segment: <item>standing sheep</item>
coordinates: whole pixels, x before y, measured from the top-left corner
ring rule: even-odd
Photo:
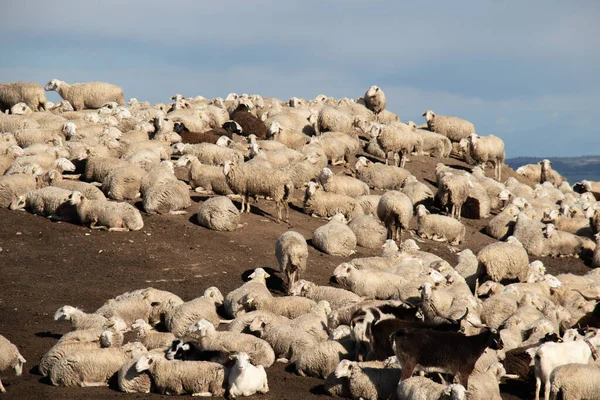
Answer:
[[[509,237],[506,242],[497,242],[484,247],[477,255],[479,265],[477,272],[477,282],[479,283],[481,278],[487,275],[495,282],[499,282],[504,279],[519,279],[520,282],[525,282],[529,271],[529,260],[527,252],[521,243],[515,237]]]
[[[275,253],[281,272],[285,274],[288,287],[288,292],[294,284],[306,270],[306,266],[308,255],[308,247],[305,239],[300,233],[292,231],[287,231],[280,236],[276,242],[275,249]]]
[[[466,229],[464,225],[459,221],[450,217],[439,215],[431,215],[429,211],[422,204],[417,207],[417,233],[420,237],[430,239],[437,241],[447,241],[454,245],[458,245],[464,240]]]
[[[91,109],[98,109],[110,102],[115,102],[119,105],[124,105],[124,97],[122,89],[118,86],[103,82],[94,82],[75,84],[70,85],[63,81],[56,79],[52,79],[45,87],[45,91],[56,91],[65,100],[69,101],[72,105],[75,111],[79,111],[86,108]]]
[[[24,103],[31,109],[35,111],[44,111],[45,109],[46,99],[44,90],[39,84],[31,82],[13,82],[11,83],[0,83],[0,112],[2,113],[11,108],[18,103]]]
[[[467,138],[472,133],[476,131],[474,125],[468,121],[457,117],[437,115],[431,110],[428,110],[421,115],[426,117],[427,125],[431,131],[445,135],[453,142],[458,142],[462,139]]]
[[[450,215],[460,221],[461,217],[462,209],[463,204],[467,201],[472,184],[466,176],[455,175],[451,173],[447,172],[441,177],[436,196],[439,199],[440,205],[448,210]]]
[[[375,115],[376,121],[380,121],[379,120],[380,113],[384,111],[386,107],[386,97],[383,91],[377,86],[373,85],[366,92],[364,96],[364,100],[366,108],[372,111]]]
[[[197,219],[199,224],[209,229],[220,231],[232,231],[240,227],[240,212],[228,197],[224,196],[218,196],[209,199],[202,203],[197,212]]]
[[[402,229],[408,229],[410,221],[413,216],[413,205],[409,197],[398,191],[388,191],[380,199],[377,209],[377,214],[380,220],[384,222],[387,230],[387,238],[401,242],[402,240]]]
[[[318,228],[313,232],[312,239],[312,243],[314,247],[328,254],[345,257],[354,254],[357,243],[356,237],[352,231],[347,225],[346,219],[343,214],[339,213],[332,217],[332,220],[328,223]]]
[[[471,158],[484,169],[487,162],[493,163],[494,168],[494,177],[497,181],[501,181],[501,173],[506,155],[504,149],[504,142],[499,138],[493,135],[482,137],[473,132],[469,137],[469,150]]]
[[[23,357],[18,350],[18,348],[7,339],[4,336],[0,335],[0,373],[4,371],[9,368],[13,368],[16,376],[20,376],[22,374],[23,364],[27,362]],[[0,379],[0,393],[6,392],[6,391]]]

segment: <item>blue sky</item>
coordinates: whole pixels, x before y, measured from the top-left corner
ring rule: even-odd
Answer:
[[[460,116],[473,121],[479,134],[495,134],[505,140],[508,157],[525,156],[573,156],[600,153],[600,129],[596,120],[600,106],[600,2],[595,0],[559,1],[550,0],[382,1],[329,0],[313,1],[212,1],[190,0],[174,1],[69,1],[50,2],[26,1],[4,2],[0,16],[0,81],[27,80],[44,84],[54,77],[69,82],[103,80],[123,86],[126,97],[165,103],[174,92],[188,96],[225,97],[229,92],[254,93],[286,99],[293,96],[312,98],[321,93],[336,97],[359,97],[374,83],[386,92],[389,109],[406,121],[425,122],[420,113],[430,108],[439,114]],[[60,98],[53,92],[48,99],[55,101]]]

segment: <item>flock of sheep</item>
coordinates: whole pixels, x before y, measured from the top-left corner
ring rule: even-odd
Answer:
[[[0,85],[0,151],[0,206],[111,231],[141,230],[145,222],[141,212],[129,202],[141,197],[144,212],[185,214],[192,203],[189,190],[213,196],[201,204],[196,215],[199,224],[213,230],[230,231],[243,227],[241,213],[250,212],[250,198],[275,202],[278,220],[288,221],[294,191],[303,190],[303,212],[329,221],[312,232],[312,246],[325,253],[348,258],[358,246],[381,250],[381,256],[353,259],[336,267],[332,276],[342,288],[311,283],[307,239],[296,231],[285,231],[275,243],[275,254],[287,284],[288,296],[273,296],[265,284],[269,274],[258,267],[247,282],[225,296],[215,286],[188,302],[175,294],[150,287],[118,295],[91,314],[66,305],[57,311],[54,319],[70,321],[72,329],[40,359],[38,370],[56,386],[104,386],[115,373],[122,392],[243,396],[268,392],[267,369],[275,362],[291,363],[298,375],[321,377],[329,394],[356,399],[500,399],[499,382],[510,378],[535,383],[537,399],[543,386],[545,398],[561,393],[564,399],[600,399],[600,364],[596,363],[600,314],[600,269],[584,275],[549,275],[537,257],[581,257],[593,267],[600,267],[600,183],[584,181],[572,187],[545,161],[517,169],[518,174],[540,183],[532,187],[512,177],[502,183],[504,141],[492,135],[479,137],[470,121],[425,111],[426,124],[403,123],[387,109],[384,91],[372,85],[359,100],[319,97],[308,101],[292,97],[287,103],[274,98],[231,94],[226,99],[174,96],[172,104],[151,104],[131,99],[127,108],[120,87],[100,82],[71,85],[53,78],[44,89],[57,91],[64,100],[57,104],[46,101],[42,86],[24,81]],[[437,255],[420,250],[417,241],[444,241],[453,253],[465,238],[462,217],[489,219],[484,232],[498,240],[477,252],[462,250],[454,267]],[[473,166],[471,173],[437,163],[435,191],[404,168],[412,155],[462,159]],[[0,372],[12,367],[19,376],[25,362],[17,347],[0,335]],[[493,167],[493,180],[484,173],[488,164]],[[228,320],[216,313],[222,304]],[[241,210],[230,200],[240,198]]]

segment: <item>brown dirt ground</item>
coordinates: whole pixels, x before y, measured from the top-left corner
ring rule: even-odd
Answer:
[[[18,345],[27,362],[22,377],[14,377],[9,370],[1,375],[8,392],[2,398],[17,399],[105,399],[121,397],[141,398],[149,395],[121,394],[113,385],[109,388],[65,388],[53,387],[35,373],[35,367],[42,356],[68,328],[68,324],[53,322],[53,314],[59,307],[68,304],[90,311],[97,309],[107,300],[123,292],[150,286],[171,291],[187,300],[197,297],[209,286],[218,286],[224,294],[240,286],[244,273],[257,267],[277,268],[274,252],[275,241],[285,230],[294,229],[310,239],[313,230],[324,222],[301,213],[302,192],[297,191],[289,224],[276,223],[273,218],[275,208],[271,202],[263,200],[248,214],[241,217],[245,227],[229,234],[211,231],[197,225],[193,214],[204,197],[193,194],[194,202],[187,215],[144,216],[145,226],[140,232],[112,233],[97,231],[68,223],[56,222],[24,212],[0,211],[0,333]],[[259,398],[296,400],[323,397],[320,379],[302,378],[286,371],[284,366],[277,365],[268,369],[270,392]],[[309,266],[306,278],[321,284],[327,284],[334,268],[347,259],[323,254],[309,246]],[[433,182],[435,163],[442,161],[453,166],[466,166],[455,159],[437,160],[424,157],[412,157],[406,167],[421,180]],[[476,252],[494,240],[480,232],[488,221],[463,219],[468,228],[466,240],[459,248],[470,248]],[[543,259],[550,273],[571,272],[582,274],[589,270],[580,259]],[[533,385],[513,384],[502,387],[504,399],[533,397]],[[456,256],[449,252],[446,245],[429,241],[419,245],[424,249],[440,255],[452,264],[456,264]],[[275,291],[281,291],[281,279],[275,273],[268,285]],[[378,252],[359,248],[355,257],[374,255]],[[504,178],[515,173],[505,167]]]

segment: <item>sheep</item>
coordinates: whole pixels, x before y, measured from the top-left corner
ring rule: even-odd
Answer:
[[[248,106],[244,104],[239,104],[230,116],[231,120],[232,120],[241,126],[241,135],[246,136],[253,134],[260,139],[267,139],[267,128],[263,121],[262,121],[255,116],[251,114]]]
[[[19,351],[18,348],[7,339],[4,336],[0,335],[0,373],[5,371],[6,369],[11,368],[15,371],[15,376],[21,376],[23,368],[23,364],[27,363],[26,361]],[[6,392],[6,391],[0,379],[0,393]]]
[[[463,204],[468,200],[470,189],[473,185],[466,176],[453,175],[452,173],[446,173],[441,177],[436,196],[439,199],[440,205],[448,210],[450,215],[460,221]]]
[[[405,169],[397,167],[384,165],[379,163],[370,163],[365,157],[359,157],[355,165],[356,174],[357,178],[366,183],[370,188],[384,190],[400,190],[404,182],[411,174]]]
[[[555,187],[559,187],[561,183],[565,180],[557,174],[553,174],[553,171],[551,167],[552,163],[547,159],[543,159],[545,160],[540,161],[541,170],[539,182],[543,184],[543,183],[547,181],[551,183]]]
[[[254,310],[240,315],[231,321],[226,330],[231,332],[246,333],[247,330],[252,321],[257,317],[260,316],[267,320],[271,320],[275,321],[279,323],[285,323],[289,324],[291,321],[289,318],[282,316],[277,315],[269,311],[265,310]]]
[[[422,143],[421,155],[428,155],[435,158],[449,158],[453,148],[452,143],[446,136],[424,129],[419,129],[415,123],[408,120],[407,125],[413,129],[413,133],[419,136]]]
[[[149,371],[152,378],[153,386],[158,393],[165,394],[191,394],[194,396],[221,396],[224,394],[225,372],[223,365],[211,362],[203,361],[184,361],[176,360],[170,361],[159,355],[150,353],[140,357],[135,365],[136,372]]]
[[[309,140],[309,145],[312,145],[321,147],[326,156],[327,160],[329,160],[333,166],[340,165],[344,165],[350,162],[350,160],[356,153],[358,149],[358,141],[342,133],[337,135],[338,132],[331,132],[326,134],[328,136],[314,136]]]
[[[100,189],[93,185],[85,182],[70,180],[72,179],[63,179],[63,175],[57,170],[49,170],[44,176],[44,180],[54,187],[65,189],[71,191],[80,191],[88,200],[106,200],[105,196]]]
[[[516,223],[516,218],[520,211],[516,205],[510,204],[501,212],[489,220],[489,221],[485,228],[486,234],[498,240],[504,241],[509,236],[513,235],[514,228]]]
[[[244,161],[244,156],[240,151],[226,147],[224,143],[230,139],[221,137],[217,142],[217,144],[206,143],[194,144],[189,144],[177,143],[171,146],[173,154],[177,154],[184,155],[188,154],[196,156],[201,163],[216,166],[221,166],[226,161],[230,161],[231,163],[240,164]]]
[[[348,386],[350,397],[357,400],[360,399],[373,400],[393,398],[396,392],[397,382],[399,381],[402,370],[396,367],[386,368],[363,368],[360,363],[348,360],[342,360],[336,368],[334,374],[337,379],[348,377]]]
[[[65,357],[75,352],[85,351],[95,349],[99,349],[100,345],[96,339],[92,342],[80,341],[60,342],[56,344],[45,353],[40,360],[38,367],[38,372],[43,376],[49,376],[56,363]]]
[[[413,132],[413,129],[404,124],[396,123],[396,124],[384,126],[373,126],[370,133],[371,139],[376,137],[379,145],[386,155],[385,160],[387,166],[389,153],[393,153],[394,160],[399,154],[400,167],[404,168],[408,154],[415,150],[419,154],[421,151],[421,138]]]
[[[499,386],[500,380],[506,373],[504,366],[499,362],[495,362],[489,366],[482,372],[474,372],[469,379],[469,385],[467,389],[467,395],[469,399],[476,400],[484,400],[488,399],[499,400],[503,399],[501,398]]]
[[[314,301],[306,298],[293,296],[273,297],[261,297],[257,299],[253,298],[252,293],[244,297],[240,302],[247,311],[258,310],[265,310],[277,315],[284,316],[288,318],[293,319],[310,312],[310,311],[316,304]]]
[[[543,344],[536,350],[534,358],[534,367],[536,382],[535,400],[539,400],[539,396],[542,382],[544,386],[544,399],[549,400],[551,388],[550,382],[551,374],[556,368],[560,366],[574,363],[587,364],[589,359],[594,355],[595,349],[600,343],[600,334],[594,329],[593,336],[580,340],[558,343],[547,343]]]
[[[291,231],[287,231],[280,236],[276,242],[275,247],[275,255],[281,272],[285,274],[289,291],[294,284],[306,270],[306,266],[308,255],[308,249],[306,241],[302,235],[297,232]]]
[[[278,357],[278,361],[285,362],[296,357],[301,352],[310,347],[315,347],[317,343],[316,339],[311,334],[285,323],[279,323],[270,319],[266,319],[260,316],[256,316],[249,326],[250,331],[255,333],[272,347],[276,357]]]
[[[493,243],[481,249],[477,255],[478,264],[477,277],[478,283],[481,278],[487,275],[494,281],[498,282],[504,279],[519,279],[520,282],[525,282],[529,269],[529,260],[527,252],[519,240],[513,237],[509,237],[506,242],[501,242]]]
[[[339,213],[334,215],[329,223],[318,228],[313,232],[312,239],[312,243],[315,248],[325,253],[338,256],[346,257],[355,253],[357,241],[356,237],[352,231],[347,225],[346,219],[343,214]]]
[[[227,183],[233,192],[242,196],[241,212],[250,212],[250,206],[247,199],[251,195],[258,195],[267,196],[273,199],[276,203],[278,214],[278,220],[282,221],[282,209],[285,210],[285,221],[289,221],[289,206],[287,204],[294,189],[293,184],[287,175],[281,171],[268,170],[264,168],[258,167],[239,165],[232,165],[230,161],[226,161],[223,166],[223,172],[226,178]]]
[[[202,164],[195,155],[187,154],[182,156],[181,156],[177,162],[177,166],[187,168],[189,171],[189,183],[196,192],[212,192],[219,195],[228,195],[233,193],[227,184],[222,167],[210,165]]]
[[[127,200],[131,200],[140,197],[141,183],[142,179],[146,173],[142,168],[133,165],[129,165],[121,168],[112,169],[103,180],[102,189],[107,195],[109,198],[120,201]]]
[[[179,122],[174,123],[173,130],[181,136],[181,142],[190,144],[207,143],[216,144],[218,140],[221,136],[225,136],[231,139],[232,137],[232,133],[241,134],[242,130],[241,126],[237,123],[233,121],[224,124],[218,128],[206,131],[198,132],[191,131],[185,126],[185,122]]]
[[[596,268],[600,267],[600,234],[596,234],[595,236],[596,242],[596,247],[593,253],[593,255],[591,263],[592,268]]]
[[[309,152],[307,155],[305,160],[295,162],[281,169],[290,177],[290,178],[293,183],[295,188],[300,188],[305,186],[310,181],[318,177],[321,170],[319,162],[319,155],[315,152]]]
[[[245,311],[241,305],[240,302],[246,295],[251,294],[255,300],[264,297],[273,297],[269,291],[266,284],[266,278],[271,277],[263,268],[257,268],[249,277],[250,281],[227,294],[224,301],[224,308],[227,316],[235,318],[237,316],[245,313]]]
[[[172,332],[160,332],[153,330],[149,324],[142,319],[138,319],[130,326],[136,335],[136,341],[140,342],[149,350],[163,348],[170,346],[173,341],[177,338]]]
[[[22,195],[27,192],[36,189],[38,185],[38,181],[37,177],[43,173],[40,167],[34,164],[27,169],[26,173],[6,176],[0,176],[0,208],[6,208],[11,204],[15,198]]]
[[[14,82],[10,83],[0,83],[0,113],[10,109],[15,105],[19,103],[24,103],[31,109],[37,111],[44,111],[46,108],[46,98],[43,88],[39,84],[31,82]]]
[[[523,211],[517,215],[517,220],[514,227],[513,236],[521,242],[529,254],[536,257],[541,257],[547,255],[547,246],[543,231],[546,225],[541,222],[530,219]]]
[[[107,386],[108,379],[119,370],[126,361],[140,352],[146,352],[147,350],[140,343],[134,342],[125,345],[121,347],[89,349],[79,349],[59,359],[50,371],[49,376],[52,385],[57,386],[74,387],[79,386],[84,387]]]
[[[431,215],[424,205],[417,205],[417,233],[420,237],[430,239],[437,241],[447,241],[454,245],[458,245],[464,240],[466,229],[464,225],[459,221],[450,217],[439,215]]]
[[[83,108],[96,109],[101,108],[104,104],[115,101],[118,105],[124,105],[124,97],[122,89],[118,86],[102,82],[94,82],[75,84],[70,85],[63,81],[57,79],[53,79],[45,85],[45,91],[56,91],[63,99],[68,101],[73,107],[76,112],[85,109]]]
[[[558,230],[571,233],[580,236],[588,236],[592,231],[590,224],[590,219],[585,217],[569,217],[560,215],[558,210],[554,209],[547,213],[546,212],[545,221],[553,223]]]
[[[349,291],[343,289],[326,286],[318,286],[311,282],[304,280],[297,280],[291,287],[288,294],[295,296],[302,296],[317,301],[326,300],[334,310],[346,306],[362,301],[361,297]]]
[[[594,365],[575,363],[571,364],[561,365],[553,370],[550,376],[551,394],[553,399],[558,398],[559,394],[562,394],[562,399],[568,400],[583,399],[590,399],[600,397],[600,390],[598,386],[600,379],[600,365]]]
[[[143,198],[143,207],[146,212],[150,214],[156,213],[161,214],[186,214],[185,209],[191,206],[192,202],[189,193],[188,186],[183,182],[175,179],[162,184],[155,184],[148,189]]]
[[[263,366],[261,365],[256,366],[250,363],[250,358],[248,354],[244,352],[238,352],[231,357],[235,360],[234,366],[230,369],[228,377],[228,393],[231,398],[238,396],[250,396],[256,393],[267,393],[269,390],[267,376]]]
[[[98,328],[103,327],[107,320],[107,318],[98,314],[90,314],[71,306],[66,305],[56,310],[54,317],[54,321],[70,321],[73,330],[78,330]]]
[[[12,210],[27,209],[35,214],[50,217],[57,217],[66,220],[72,219],[73,215],[73,210],[69,208],[68,200],[72,192],[69,190],[50,186],[30,191],[16,198],[9,207]]]
[[[359,296],[371,299],[399,299],[399,288],[407,282],[402,276],[384,272],[363,270],[359,270],[353,265],[346,263],[342,263],[334,270],[333,275],[339,283],[349,288],[353,292]]]
[[[558,257],[573,256],[578,257],[582,250],[583,242],[581,238],[573,234],[557,230],[553,223],[548,223],[543,230],[546,241],[546,252],[553,257]]]
[[[363,195],[369,195],[370,193],[368,185],[358,179],[346,176],[334,176],[332,171],[328,168],[323,168],[319,176],[319,180],[323,188],[327,192],[332,192],[352,197],[357,197]]]
[[[432,190],[426,185],[418,181],[417,178],[411,175],[404,182],[402,187],[401,192],[408,196],[412,202],[415,208],[419,205],[422,204],[428,207],[432,204],[434,197]]]
[[[220,231],[232,231],[240,227],[240,212],[228,197],[224,196],[218,196],[209,199],[202,203],[197,212],[196,217],[199,224],[209,229]]]
[[[215,308],[224,303],[224,299],[218,288],[214,287],[209,287],[204,292],[202,296],[174,307],[166,313],[165,320],[165,324],[168,330],[178,337],[187,333],[191,325],[200,319],[205,319],[214,325],[218,326],[221,320]]]
[[[143,354],[138,355],[125,362],[118,372],[118,386],[120,391],[127,393],[150,393],[152,385],[150,374],[147,371],[137,372],[135,367],[139,359]]]
[[[301,376],[312,376],[322,378],[326,378],[331,372],[335,371],[336,367],[342,359],[346,359],[350,357],[350,353],[354,344],[348,338],[342,342],[334,340],[329,340],[318,343],[315,347],[307,348],[305,351],[299,352],[295,358],[289,361],[295,366],[296,372]]]
[[[362,247],[374,249],[382,246],[385,241],[387,236],[387,232],[386,228],[382,226],[380,222],[377,218],[370,215],[359,215],[351,219],[348,225],[356,237],[357,245]]]
[[[228,331],[216,331],[214,325],[205,319],[201,319],[190,327],[190,334],[187,336],[196,341],[199,347],[204,350],[235,352],[239,351],[246,352],[252,359],[255,365],[261,365],[265,367],[269,367],[275,362],[275,354],[269,344],[263,340],[248,334]]]
[[[366,108],[373,112],[375,118],[379,123],[380,115],[385,109],[386,105],[386,98],[384,93],[378,86],[372,85],[366,92],[364,96],[364,101]]]
[[[346,112],[330,106],[325,106],[316,114],[312,114],[309,118],[313,125],[316,135],[320,135],[324,132],[340,132],[345,133],[349,131],[352,127],[354,119],[351,115]]]
[[[281,143],[295,150],[299,149],[307,143],[311,139],[306,134],[300,131],[295,131],[284,128],[281,124],[282,115],[279,114],[274,117],[279,119],[269,124],[268,131],[274,141]],[[312,130],[306,119],[300,121],[300,124],[304,124],[302,131],[307,130]],[[289,114],[285,114],[286,118]]]
[[[427,110],[421,115],[426,117],[427,127],[432,131],[443,135],[449,138],[453,142],[458,142],[462,139],[467,138],[472,133],[476,131],[474,125],[468,121],[457,117],[437,115],[431,110]]]
[[[499,138],[493,135],[489,135],[484,137],[480,136],[474,132],[469,135],[469,151],[470,155],[476,164],[481,165],[483,169],[488,161],[494,166],[494,177],[497,181],[501,181],[501,173],[506,155],[504,151],[504,142]]]
[[[332,217],[336,214],[341,213],[347,218],[360,214],[362,214],[362,210],[357,200],[351,197],[339,194],[326,192],[322,190],[316,182],[309,182],[305,194],[303,212],[314,217]]]
[[[364,214],[367,215],[377,217],[376,211],[378,203],[381,198],[381,195],[368,195],[364,196],[360,196],[356,198]]]
[[[409,224],[413,216],[413,205],[409,197],[398,191],[387,191],[380,199],[377,209],[377,214],[380,220],[385,224],[387,231],[387,239],[402,241],[402,229],[409,229]]]
[[[79,191],[73,191],[69,199],[69,203],[76,207],[77,212],[80,222],[86,225],[89,223],[91,229],[105,229],[110,232],[119,231],[139,230],[143,228],[144,224],[139,210],[130,204],[122,202],[113,202],[98,200],[88,200]]]
[[[420,377],[412,377],[398,383],[396,395],[398,400],[434,400],[439,399],[466,400],[467,396],[464,386],[457,384],[445,385],[437,383],[428,378],[418,376]]]

